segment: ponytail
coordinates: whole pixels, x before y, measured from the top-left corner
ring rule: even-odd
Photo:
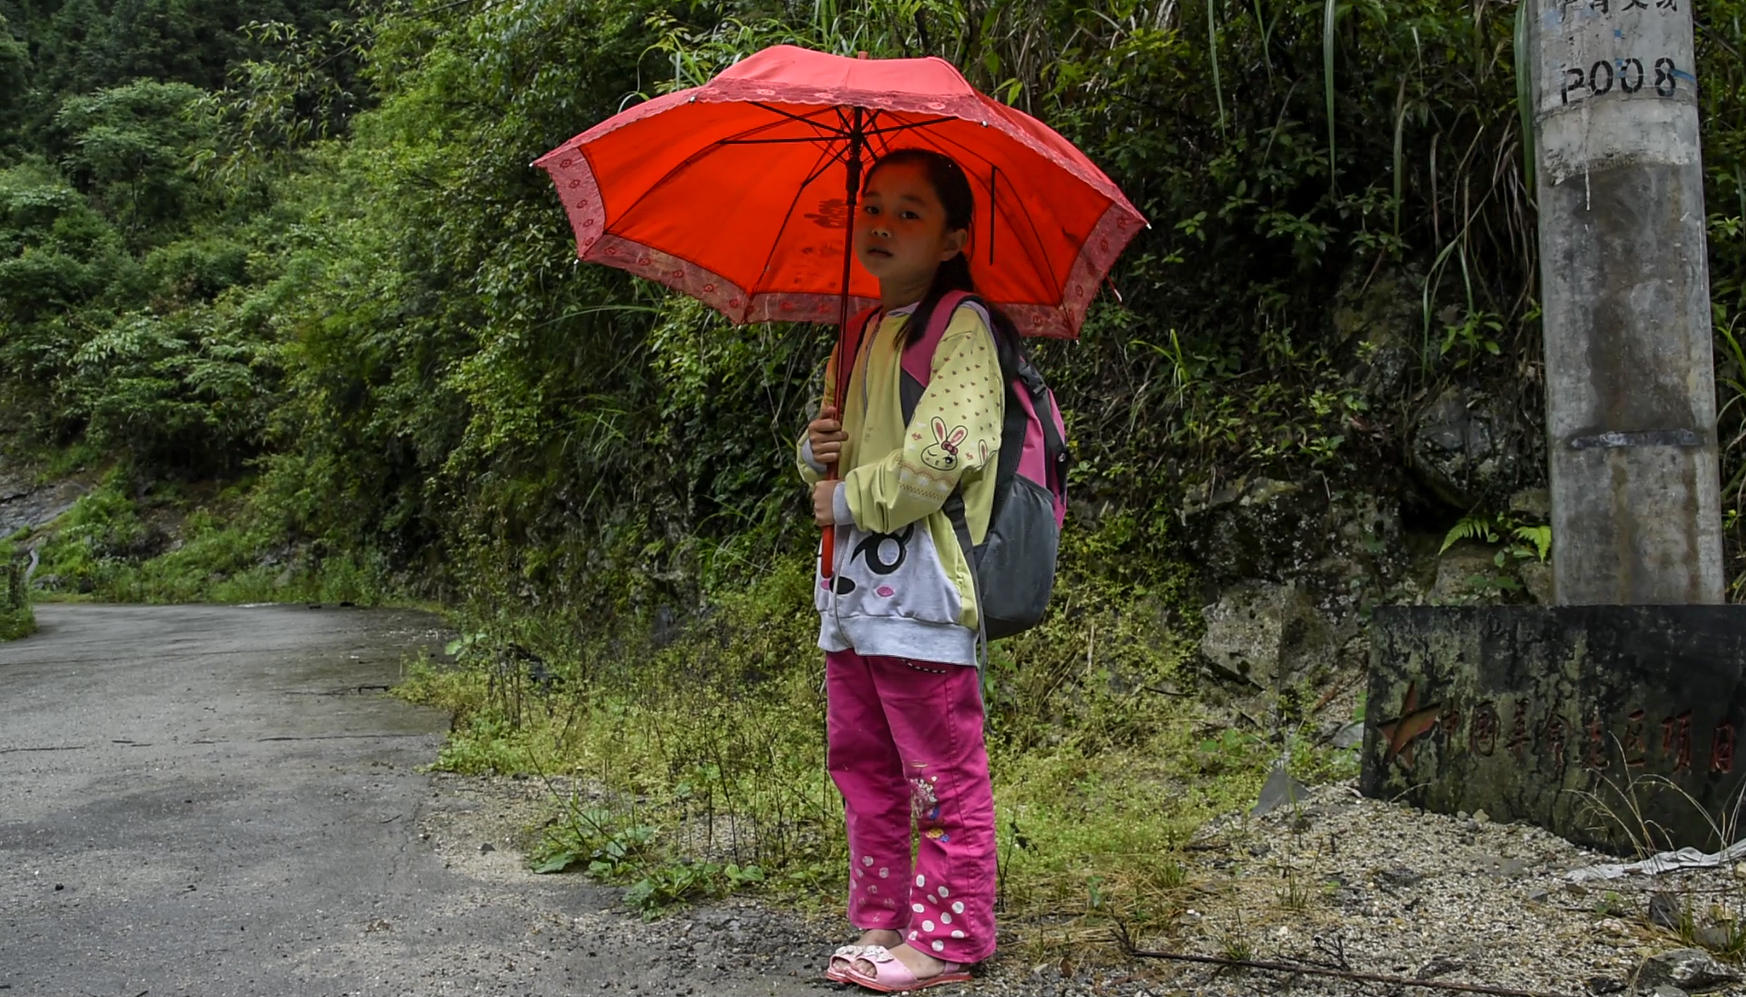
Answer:
[[[906,331],[905,346],[913,345],[921,339],[934,309],[945,295],[953,291],[961,291],[974,294],[976,289],[965,254],[961,252],[940,264],[926,293],[912,315]]]

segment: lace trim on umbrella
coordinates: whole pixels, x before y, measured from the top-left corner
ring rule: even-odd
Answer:
[[[687,260],[607,233],[598,239],[582,255],[583,259],[607,264],[652,280],[701,300],[736,324],[780,321],[837,324],[841,298],[834,294],[756,292],[751,294],[722,276]],[[871,298],[850,297],[849,312],[851,316],[875,304]]]
[[[605,209],[599,186],[588,158],[580,151],[566,146],[538,160],[535,165],[546,169],[559,193],[576,240],[578,257],[589,259],[590,248],[605,234]]]

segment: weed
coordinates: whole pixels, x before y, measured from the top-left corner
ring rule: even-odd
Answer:
[[[1240,924],[1225,929],[1218,939],[1219,953],[1221,957],[1232,962],[1240,963],[1252,960],[1256,953],[1253,941],[1244,933]]]
[[[1675,843],[1667,830],[1647,814],[1644,799],[1652,793],[1681,802],[1703,816],[1714,840],[1722,847],[1738,840],[1740,818],[1746,803],[1746,789],[1740,790],[1720,812],[1707,809],[1680,785],[1661,775],[1638,777],[1626,766],[1623,784],[1603,775],[1600,788],[1578,794],[1598,830],[1612,827],[1641,859],[1671,848]],[[1662,902],[1678,904],[1673,912],[1664,911],[1655,920],[1689,946],[1700,947],[1733,959],[1746,955],[1746,874],[1738,864],[1729,864],[1729,881],[1709,907],[1701,912],[1689,893],[1676,900],[1665,894]],[[1607,889],[1597,901],[1596,911],[1613,917],[1625,914],[1627,906],[1619,892]],[[1615,738],[1614,748],[1623,760],[1623,750]]]
[[[18,639],[36,632],[36,622],[26,581],[26,561],[16,554],[10,541],[0,541],[0,642]]]
[[[1300,913],[1309,910],[1315,894],[1309,883],[1294,866],[1288,864],[1281,867],[1277,903],[1283,909]]]
[[[399,694],[451,710],[454,728],[436,763],[445,770],[550,773],[587,784],[586,802],[571,795],[535,850],[536,868],[581,870],[631,890],[626,900],[646,911],[741,889],[759,889],[802,904],[833,902],[846,888],[847,858],[840,799],[825,770],[821,662],[814,618],[803,609],[811,583],[811,558],[791,554],[744,587],[726,593],[659,647],[634,615],[588,633],[482,613],[462,627],[454,665],[416,664]],[[1159,615],[1132,611],[1136,599],[1164,607],[1193,597],[1186,574],[1156,558],[1122,573],[1126,550],[1156,542],[1160,524],[1131,516],[1110,516],[1099,530],[1073,536],[1064,552],[1057,607],[1041,628],[997,645],[987,675],[988,741],[996,795],[1002,917],[1019,920],[1096,912],[1143,928],[1169,923],[1194,875],[1182,847],[1207,818],[1252,801],[1273,753],[1263,738],[1213,725],[1195,699],[1171,693],[1193,640],[1191,612],[1172,613],[1187,633],[1158,629]],[[535,661],[558,681],[532,682]]]

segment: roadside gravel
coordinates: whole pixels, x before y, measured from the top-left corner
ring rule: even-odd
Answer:
[[[1675,931],[1650,925],[1646,911],[1655,892],[1712,930],[1743,909],[1746,869],[1718,869],[1577,885],[1565,873],[1615,858],[1575,846],[1538,828],[1492,822],[1483,815],[1445,816],[1360,797],[1350,785],[1330,785],[1258,819],[1236,814],[1209,825],[1190,847],[1190,883],[1170,934],[1133,939],[1137,949],[1304,965],[1417,980],[1553,994],[1624,993],[1644,958],[1686,945]],[[810,918],[747,900],[687,909],[650,922],[623,908],[577,911],[564,926],[570,945],[649,953],[646,968],[598,986],[616,993],[829,993],[843,989],[816,979],[826,954],[847,933],[834,919]],[[1072,949],[1048,941],[1049,927],[1010,923],[1003,926],[1002,951],[970,986],[936,988],[938,994],[1019,995],[1346,995],[1439,994],[1451,990],[1125,956],[1101,927],[1081,921],[1070,933],[1086,943]],[[539,782],[440,776],[420,830],[450,868],[501,883],[535,879],[517,845],[551,810],[549,792]],[[1733,983],[1709,991],[1746,994]]]

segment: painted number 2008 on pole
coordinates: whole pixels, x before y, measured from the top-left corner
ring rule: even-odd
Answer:
[[[1589,96],[1600,96],[1617,89],[1626,94],[1637,94],[1649,85],[1657,96],[1665,98],[1674,96],[1677,91],[1677,78],[1681,75],[1671,58],[1663,57],[1654,60],[1652,78],[1641,59],[1633,58],[1595,61],[1586,71],[1580,67],[1562,67],[1563,85],[1561,91],[1561,105],[1569,105],[1572,92],[1586,90]]]

